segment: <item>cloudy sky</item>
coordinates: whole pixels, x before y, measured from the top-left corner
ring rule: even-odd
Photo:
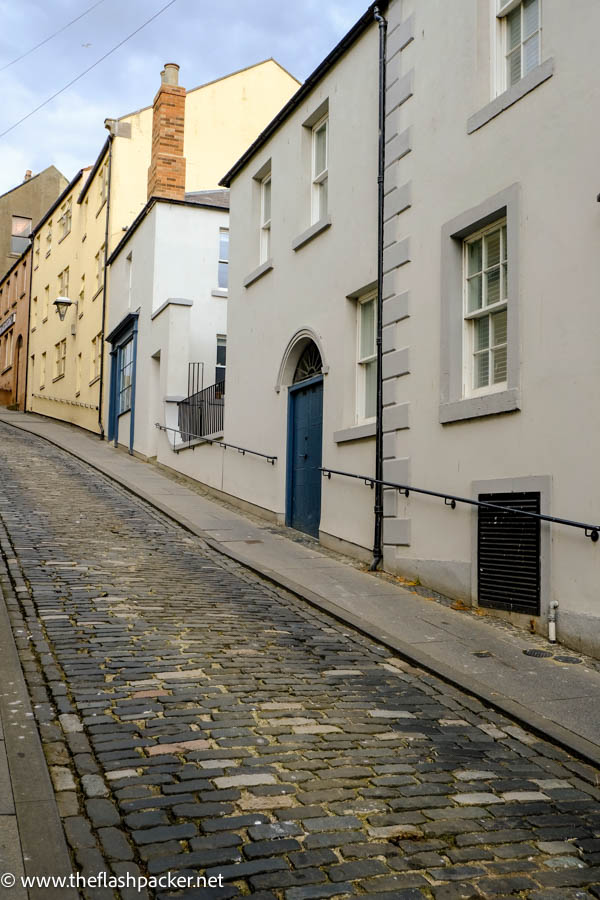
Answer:
[[[77,83],[22,124],[0,138],[0,194],[21,182],[27,168],[35,173],[53,163],[70,179],[80,167],[92,164],[105,138],[104,118],[120,116],[151,103],[158,86],[162,65],[169,60],[181,64],[180,81],[188,89],[272,56],[300,80],[304,80],[368,6],[368,0],[290,0],[284,3],[270,0],[176,0],[172,6]],[[75,77],[164,6],[168,0],[101,0],[98,6],[66,30],[23,59],[0,71],[0,133],[8,128]],[[0,0],[0,69],[92,6],[98,0]]]

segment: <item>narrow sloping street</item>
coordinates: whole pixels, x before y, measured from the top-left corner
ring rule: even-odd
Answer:
[[[465,694],[390,655],[390,651],[252,575],[88,467],[41,440],[0,424],[0,543],[5,560],[18,566],[27,588],[16,591],[29,633],[24,667],[30,685],[36,684],[34,707],[75,869],[94,876],[97,872],[221,876],[223,887],[149,891],[149,896],[305,900],[367,895],[380,898],[461,898],[517,896],[547,900],[600,896],[600,794],[598,773]],[[81,890],[84,897],[115,897],[109,888]],[[144,895],[123,889],[122,897]]]

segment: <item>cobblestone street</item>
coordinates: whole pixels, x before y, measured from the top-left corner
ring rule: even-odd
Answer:
[[[3,586],[66,833],[78,869],[93,876],[99,872],[222,876],[224,887],[148,891],[151,897],[232,898],[251,895],[262,900],[308,900],[368,896],[383,900],[523,897],[538,900],[600,897],[600,780],[597,772],[438,679],[392,656],[390,651],[249,573],[83,464],[45,442],[0,424],[0,545],[12,581]],[[88,889],[85,897],[145,896],[133,890]]]

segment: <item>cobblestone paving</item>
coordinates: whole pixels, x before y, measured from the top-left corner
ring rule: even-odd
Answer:
[[[222,875],[223,888],[151,891],[149,896],[224,899],[251,895],[260,900],[313,900],[362,896],[385,900],[523,897],[538,900],[600,897],[600,795],[598,773],[455,689],[392,656],[389,651],[246,572],[77,461],[44,442],[0,425],[0,541],[17,601],[9,605],[68,839],[81,872]],[[86,897],[119,897],[107,889],[87,890]],[[123,898],[145,896],[123,889]]]

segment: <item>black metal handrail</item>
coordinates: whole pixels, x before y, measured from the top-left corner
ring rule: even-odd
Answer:
[[[271,455],[245,448],[222,441],[209,438],[202,435],[187,433],[187,437],[193,440],[197,440],[202,442],[216,445],[226,449],[234,449],[243,455],[248,454],[254,455],[265,459],[273,466],[277,460],[277,456]],[[165,426],[155,422],[155,427],[162,431],[180,434],[180,430]]]
[[[584,530],[585,536],[590,538],[595,543],[600,539],[600,525],[592,525],[574,520],[556,517],[492,503],[488,501],[482,501],[450,494],[377,479],[367,476],[321,467],[322,475],[330,479],[332,474],[356,479],[362,481],[368,486],[372,488],[377,484],[404,493],[407,498],[410,492],[418,493],[443,499],[447,505],[454,509],[458,503],[481,507],[496,509],[503,512],[512,512],[519,515],[527,516],[557,524],[561,524]]]
[[[219,433],[223,430],[224,415],[225,380],[221,380],[200,391],[197,391],[178,403],[178,420],[179,430],[185,441],[185,435],[196,434],[200,436]]]

